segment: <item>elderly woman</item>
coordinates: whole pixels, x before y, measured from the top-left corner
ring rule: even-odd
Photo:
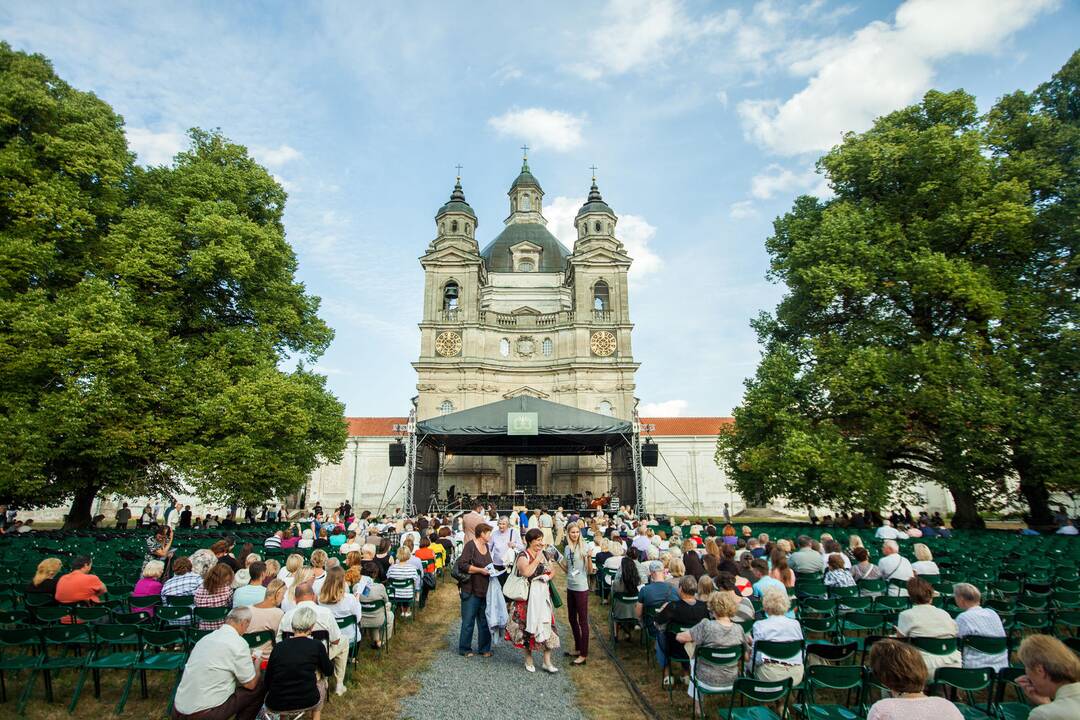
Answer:
[[[333,675],[334,668],[323,643],[310,637],[317,621],[315,610],[310,607],[300,607],[291,618],[292,636],[277,643],[272,651],[266,668],[264,680],[268,690],[265,700],[265,707],[272,713],[298,713],[310,711],[312,720],[320,720],[322,707],[326,698],[326,678]]]
[[[349,583],[353,593],[361,606],[362,612],[359,626],[363,629],[370,629],[372,638],[371,648],[377,649],[393,635],[394,614],[384,585],[376,581],[373,575],[379,572],[378,565],[369,559],[350,567],[345,573],[345,580]],[[364,604],[383,601],[382,607],[364,609]],[[383,634],[384,620],[386,625],[385,638]]]
[[[164,604],[169,605],[169,597],[192,596],[201,585],[203,579],[198,573],[194,572],[191,560],[184,556],[173,559],[172,570],[173,574],[163,585],[159,593]]]
[[[230,607],[233,592],[232,583],[234,574],[232,568],[224,563],[218,563],[208,572],[201,585],[194,593],[194,607]],[[216,630],[224,624],[224,619],[216,621],[200,621],[199,625],[200,629]]]
[[[326,578],[318,597],[319,605],[329,610],[336,620],[352,617],[356,620],[350,631],[343,631],[342,642],[359,643],[361,635],[362,610],[357,597],[347,591],[344,571],[338,567],[327,571]],[[349,652],[341,652],[334,658],[334,677],[336,681],[336,694],[340,695],[345,692],[344,679]]]
[[[954,639],[958,638],[958,627],[956,622],[946,611],[932,605],[934,592],[931,585],[918,577],[912,577],[907,582],[907,591],[913,606],[899,613],[896,626],[898,636],[912,638],[925,638]],[[959,649],[951,653],[943,655],[920,651],[930,676],[940,667],[962,667],[962,658]]]
[[[217,556],[208,548],[201,548],[192,553],[189,557],[193,572],[197,574],[200,578],[205,578],[208,573],[218,562]]]
[[[861,545],[853,548],[852,552],[852,556],[855,562],[852,566],[851,571],[852,576],[856,581],[864,579],[869,580],[881,579],[880,567],[870,561],[869,554],[866,548]]]
[[[710,595],[707,605],[713,619],[703,620],[692,627],[677,634],[674,639],[680,643],[694,642],[695,648],[708,647],[720,648],[739,647],[741,653],[745,640],[743,628],[733,622],[738,606],[734,593],[730,592],[717,592]],[[696,668],[698,682],[702,685],[712,688],[730,687],[738,673],[738,664],[719,666],[707,663]],[[695,701],[695,709],[701,711],[695,686],[691,684],[688,688],[688,693]],[[696,664],[691,659],[691,668],[693,673]]]
[[[1051,720],[1072,719],[1080,717],[1080,661],[1074,653],[1058,639],[1045,635],[1031,635],[1022,642],[1017,653],[1018,659],[1025,667],[1025,675],[1020,678],[1019,682],[1029,700],[1036,706],[1028,716],[1030,720]]]
[[[25,594],[41,594],[50,596],[55,596],[57,581],[56,576],[61,568],[62,562],[57,558],[47,558],[39,562],[33,580],[25,587]]]
[[[755,622],[752,631],[753,641],[800,641],[804,639],[801,626],[797,620],[787,617],[790,606],[790,599],[786,592],[776,587],[769,587],[762,596],[762,607],[766,615],[765,619]],[[802,657],[802,651],[787,657],[777,657],[761,652],[757,653],[757,663],[754,675],[758,680],[775,681],[791,678],[794,686],[802,682],[804,671]]]
[[[894,696],[874,703],[867,716],[867,720],[963,720],[963,716],[953,703],[942,697],[928,697],[923,693],[928,679],[928,671],[918,651],[909,645],[895,640],[885,639],[874,644],[869,654],[869,664],[875,679],[893,692]]]
[[[296,546],[301,549],[308,549],[312,548],[314,544],[315,534],[313,529],[309,527],[304,529],[301,534],[301,537]]]
[[[268,584],[265,597],[259,602],[247,607],[251,612],[251,621],[247,631],[249,633],[272,631],[276,637],[284,612],[280,607],[287,588],[284,582],[274,577]],[[265,657],[269,656],[273,646],[272,639],[256,649]]]
[[[912,546],[917,561],[911,564],[912,570],[917,576],[932,575],[940,575],[940,570],[937,564],[933,560],[933,556],[927,545],[922,543],[917,543]]]
[[[533,651],[541,648],[543,655],[542,669],[550,673],[558,672],[551,659],[551,652],[561,647],[555,624],[554,609],[551,601],[549,584],[554,570],[545,563],[544,546],[544,533],[538,528],[531,528],[524,536],[525,550],[518,554],[515,561],[516,574],[529,583],[528,599],[513,601],[506,628],[506,639],[524,651],[525,669],[529,672],[534,672]]]
[[[132,597],[161,596],[163,585],[160,579],[164,571],[164,562],[157,560],[152,560],[143,566],[142,577],[135,585],[132,592]],[[131,612],[144,612],[151,616],[155,615],[153,604],[145,607],[131,606]]]

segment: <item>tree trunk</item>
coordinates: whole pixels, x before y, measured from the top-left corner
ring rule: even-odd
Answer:
[[[93,503],[100,489],[97,485],[81,486],[77,488],[73,497],[69,512],[64,524],[64,529],[76,529],[87,528],[91,525]]]
[[[1029,456],[1021,454],[1015,454],[1013,464],[1020,481],[1019,488],[1027,503],[1030,511],[1025,519],[1029,526],[1038,530],[1055,530],[1054,518],[1049,506],[1049,492]]]
[[[962,529],[980,529],[985,528],[985,523],[978,513],[974,495],[968,491],[951,489],[950,492],[954,500],[956,507],[951,523],[953,528]]]

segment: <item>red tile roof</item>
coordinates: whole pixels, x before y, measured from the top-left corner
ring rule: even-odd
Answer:
[[[719,434],[720,428],[733,423],[733,418],[727,417],[659,417],[657,418],[642,418],[641,423],[655,425],[655,429],[650,434],[654,436],[715,436]]]
[[[650,433],[654,436],[717,436],[721,427],[732,423],[734,419],[726,417],[661,417],[657,418],[642,418],[642,423],[655,425],[655,429]],[[396,424],[405,425],[409,420],[404,417],[352,417],[347,419],[350,436],[371,437],[392,437],[397,435],[392,428]]]
[[[379,437],[383,436],[390,437],[398,435],[392,428],[396,424],[404,425],[408,423],[408,418],[404,417],[351,417],[346,419],[350,436],[373,437]]]

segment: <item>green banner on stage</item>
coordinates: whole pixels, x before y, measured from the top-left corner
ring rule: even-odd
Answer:
[[[509,412],[507,415],[507,435],[529,435],[533,436],[538,435],[538,413],[534,412]]]

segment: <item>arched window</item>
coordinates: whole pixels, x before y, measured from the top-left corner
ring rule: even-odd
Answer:
[[[506,338],[500,339],[500,353],[502,357],[509,357],[510,353],[510,341]]]
[[[450,414],[454,412],[454,404],[449,400],[445,400],[441,403],[440,408],[440,415],[445,415]]]
[[[535,266],[532,260],[523,260],[519,262],[517,270],[520,272],[531,272],[535,271]]]
[[[614,410],[612,404],[608,401],[604,400],[599,403],[598,408],[598,413],[608,416],[613,416]]]
[[[542,352],[544,356],[551,356],[553,353],[553,341],[549,338],[545,338],[542,343]]]
[[[443,310],[450,311],[457,310],[459,305],[459,285],[454,281],[450,281],[445,284],[443,295]]]
[[[594,285],[594,293],[593,310],[602,312],[610,310],[609,288],[605,281],[601,280]]]
[[[469,223],[465,223],[465,232],[466,236],[471,235],[471,226]]]
[[[455,233],[458,232],[458,224],[457,220],[453,220],[451,223],[451,232]]]
[[[445,233],[446,228],[445,223],[444,221],[442,224],[441,222],[439,226],[440,230],[440,233]]]
[[[531,210],[531,200],[530,195],[526,193],[522,197],[522,202],[521,207],[523,211],[527,212]]]
[[[599,233],[602,229],[602,225],[600,221],[595,221],[594,226],[594,228],[595,232]]]

